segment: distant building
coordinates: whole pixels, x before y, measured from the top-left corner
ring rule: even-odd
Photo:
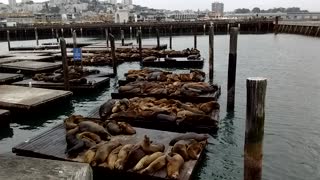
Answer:
[[[198,15],[194,13],[188,12],[180,12],[169,16],[169,18],[173,19],[177,21],[192,21],[197,19],[198,17]]]
[[[106,0],[107,3],[112,4],[117,4],[117,0]]]
[[[132,0],[122,0],[122,4],[127,5],[132,5],[132,3],[133,5]]]
[[[224,4],[219,2],[215,2],[213,3],[212,4],[212,12],[216,15],[214,16],[220,17],[224,15]]]
[[[9,0],[9,6],[11,7],[15,7],[16,5],[16,0]]]
[[[16,15],[11,15],[7,17],[7,25],[10,24],[16,24],[13,26],[33,25],[34,21],[34,16],[32,15],[28,15],[14,14]]]
[[[113,18],[115,18],[114,22],[117,23],[127,23],[129,20],[129,10],[127,9],[118,9],[115,13],[115,17]]]

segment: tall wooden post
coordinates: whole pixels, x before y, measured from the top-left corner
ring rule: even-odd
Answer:
[[[139,42],[138,35],[138,31],[139,33],[137,26],[136,28],[136,39],[137,45]]]
[[[156,30],[157,42],[157,49],[160,50],[160,35],[158,27]]]
[[[230,49],[229,56],[228,75],[228,84],[227,107],[227,112],[232,111],[234,110],[235,98],[235,89],[236,75],[237,57],[237,45],[239,29],[235,27],[232,27],[230,33]]]
[[[11,51],[11,47],[10,36],[10,32],[11,31],[7,30],[7,36],[8,46],[8,50]]]
[[[64,30],[65,29],[61,28],[61,37],[64,37]]]
[[[109,34],[109,36],[111,47],[111,52],[113,64],[113,70],[114,74],[117,74],[117,62],[115,52],[115,43],[114,36],[111,34]]]
[[[58,44],[59,42],[59,36],[58,29],[54,30],[56,31],[56,38]]]
[[[105,30],[106,44],[107,49],[109,46],[109,37],[108,28],[106,28]]]
[[[212,25],[210,26],[209,39],[209,80],[212,84],[213,81],[214,73],[214,26]]]
[[[54,29],[53,28],[51,29],[52,35],[53,40],[55,38]]]
[[[170,26],[170,31],[169,44],[169,48],[172,49],[172,36],[173,30],[173,26]]]
[[[263,148],[264,125],[265,119],[265,102],[267,83],[267,79],[263,78],[247,78],[247,99],[246,122],[245,140],[244,153],[244,180],[262,180],[262,170]]]
[[[141,38],[142,34],[141,30],[139,30],[138,35],[139,47],[140,61],[144,60],[143,59],[142,52],[142,36]]]
[[[206,24],[203,25],[204,34],[206,34]]]
[[[39,46],[38,32],[36,27],[34,30],[35,32],[36,45]]]
[[[275,34],[278,34],[279,28],[279,24],[278,26],[279,22],[279,16],[276,16],[275,20],[274,31]]]
[[[122,46],[126,45],[125,44],[124,35],[124,30],[121,30],[121,38]]]
[[[83,30],[84,29],[80,28],[80,33],[81,39],[83,36]]]
[[[194,34],[194,49],[197,49],[197,28],[194,28],[193,32]]]
[[[75,29],[72,33],[73,37],[73,48],[77,48],[77,36],[76,31]]]
[[[130,38],[132,38],[132,27],[130,25]]]
[[[67,57],[66,46],[66,42],[64,38],[62,38],[64,37],[60,38],[60,43],[62,59],[63,68],[64,80],[64,84],[65,90],[70,90],[69,81],[68,66]]]

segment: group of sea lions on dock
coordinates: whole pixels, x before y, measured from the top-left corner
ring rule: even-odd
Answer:
[[[179,179],[180,172],[185,163],[190,160],[197,160],[201,152],[207,143],[208,136],[204,134],[189,133],[173,138],[170,142],[171,150],[166,152],[166,145],[153,142],[146,134],[139,143],[122,143],[128,140],[125,136],[118,138],[112,138],[118,135],[132,135],[137,132],[128,124],[122,125],[119,123],[112,121],[104,121],[83,118],[82,116],[71,116],[65,120],[64,124],[67,131],[66,139],[67,141],[67,154],[75,161],[88,163],[94,167],[106,168],[110,170],[128,171],[143,174],[151,175],[161,170],[165,169],[168,178],[173,179]],[[112,127],[107,125],[113,123]],[[121,131],[117,131],[117,129],[121,129]]]
[[[177,100],[169,99],[162,99],[158,100],[155,98],[137,98],[115,100],[113,99],[108,101],[100,107],[99,114],[102,119],[122,120],[126,120],[128,121],[138,119],[144,119],[150,121],[150,120],[155,122],[159,121],[174,122],[178,125],[183,124],[192,124],[195,126],[201,126],[205,125],[209,127],[216,127],[218,121],[211,117],[211,113],[216,110],[219,110],[220,107],[218,103],[214,101],[203,103],[183,103]]]
[[[101,72],[98,70],[90,70],[82,67],[76,66],[69,66],[68,69],[68,73],[69,83],[72,85],[76,85],[91,84],[95,82],[88,82],[88,81],[85,77],[89,75],[95,74],[99,74]],[[64,70],[61,69],[57,70],[53,73],[44,73],[36,74],[31,78],[35,81],[41,81],[48,82],[59,83],[64,82],[64,78],[63,71]]]
[[[179,82],[177,81],[184,82],[202,82],[205,80],[205,76],[206,76],[204,72],[199,70],[190,70],[190,73],[178,74],[170,72],[164,71],[157,69],[153,69],[145,68],[141,70],[129,70],[125,75],[126,79],[128,82],[137,81],[152,81],[173,82]]]
[[[155,57],[187,57],[191,58],[196,56],[200,56],[200,51],[196,49],[191,49],[187,48],[187,49],[181,51],[169,50],[161,50],[143,49],[142,52],[142,58]],[[83,57],[82,61],[82,65],[89,66],[99,66],[112,65],[113,61],[112,58],[111,53],[101,52],[99,53],[95,53],[94,55],[90,56]],[[140,54],[138,49],[134,49],[128,48],[129,49],[118,48],[115,53],[117,61],[117,65],[124,62],[141,61],[141,59]],[[69,62],[70,65],[77,63],[78,64],[80,62],[75,62],[71,59]]]
[[[213,85],[205,82],[181,82],[177,81],[172,83],[173,82],[158,82],[138,81],[134,81],[136,82],[131,82],[125,85],[118,88],[119,93],[128,94],[134,94],[138,96],[141,95],[153,95],[174,96],[178,96],[195,97],[203,95],[208,95],[213,94],[218,91],[219,91],[219,87],[217,85]]]

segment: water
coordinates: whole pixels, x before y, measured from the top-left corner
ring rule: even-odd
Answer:
[[[268,34],[264,35],[239,35],[235,113],[226,114],[226,93],[229,37],[225,35],[215,36],[215,81],[222,86],[222,94],[219,101],[221,105],[221,114],[220,129],[216,137],[210,140],[205,159],[196,175],[196,179],[206,180],[219,179],[243,179],[243,157],[245,125],[246,97],[246,77],[261,76],[268,78],[264,147],[263,170],[263,179],[281,180],[286,179],[294,180],[309,179],[320,179],[320,121],[318,117],[320,117],[320,74],[318,70],[320,66],[318,54],[320,39],[316,38],[294,35],[279,35]],[[37,123],[11,124],[11,130],[0,133],[0,152],[10,151],[13,146],[44,131],[61,122],[68,115],[73,112],[84,115],[111,97],[110,92],[116,87],[116,79],[111,81],[111,88],[96,94],[81,98],[77,97],[72,100],[72,108]],[[173,49],[181,49],[193,46],[193,36],[179,36],[173,38]],[[208,58],[208,36],[199,36],[198,41],[198,46],[204,57]],[[123,77],[123,73],[130,69],[140,69],[139,63],[128,63],[118,66],[119,78]],[[156,43],[156,39],[145,39],[142,43]],[[6,51],[6,43],[1,43],[1,51]],[[163,38],[161,43],[168,43],[168,38]],[[206,62],[204,70],[208,72],[208,63]],[[111,68],[99,68],[105,72]],[[25,44],[36,42],[26,42]]]

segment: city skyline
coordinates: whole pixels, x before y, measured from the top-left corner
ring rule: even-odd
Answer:
[[[225,11],[232,11],[238,8],[246,8],[251,9],[255,7],[258,7],[262,9],[268,9],[278,7],[300,7],[301,9],[305,9],[311,11],[320,11],[320,1],[314,0],[283,0],[280,2],[277,0],[221,0],[220,2],[224,3]],[[211,10],[211,3],[216,2],[212,0],[202,0],[197,2],[195,7],[193,0],[163,0],[159,1],[153,0],[133,0],[133,4],[150,7],[151,8],[161,9],[176,10],[187,10],[185,9],[199,10],[197,9],[203,10],[207,9]],[[1,3],[8,4],[8,0],[0,0]],[[34,0],[34,2],[43,2],[46,0]],[[21,0],[17,0],[17,4],[21,2]],[[118,2],[122,2],[120,1],[118,0]]]

